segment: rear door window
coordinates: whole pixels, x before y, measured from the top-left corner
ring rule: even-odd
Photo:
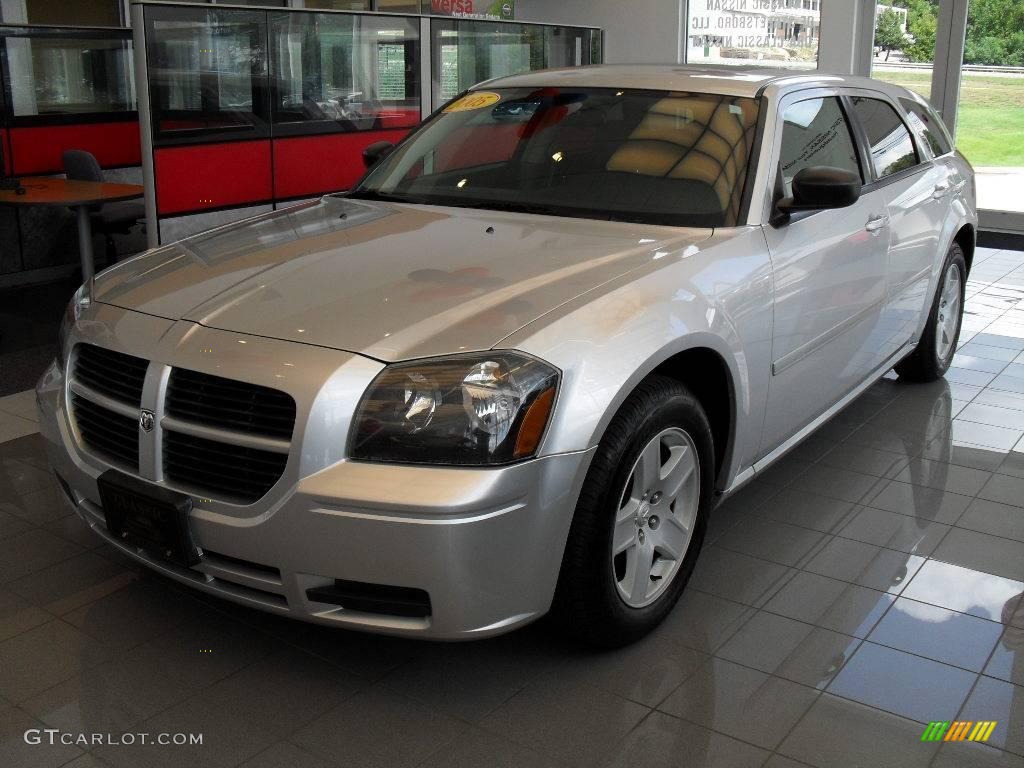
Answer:
[[[918,164],[919,160],[912,136],[905,124],[893,107],[881,99],[862,97],[851,97],[854,112],[867,134],[870,147],[870,154],[876,177],[880,180]]]

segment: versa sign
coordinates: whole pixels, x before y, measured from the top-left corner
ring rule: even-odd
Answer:
[[[436,15],[442,15],[459,17],[493,19],[498,20],[514,20],[514,0],[431,0],[431,12]]]

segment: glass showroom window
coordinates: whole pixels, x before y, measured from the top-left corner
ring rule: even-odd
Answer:
[[[435,107],[439,106],[473,85],[489,79],[552,67],[585,65],[599,60],[600,52],[600,32],[587,29],[466,20],[445,20],[434,19],[431,23],[434,51]]]
[[[438,104],[448,101],[473,84],[489,79],[544,68],[545,56],[543,28],[538,26],[458,20],[448,21],[434,20],[432,26],[435,42],[435,69],[440,66]]]
[[[420,117],[419,87],[416,73],[419,63],[418,24],[415,19],[353,15],[271,13],[271,40],[273,83],[273,117],[276,134],[407,127],[416,126]]]
[[[82,114],[132,111],[136,109],[131,59],[130,41],[124,38],[34,37],[4,37],[4,46],[9,69],[12,114],[16,117],[43,115]]]
[[[728,65],[758,65],[817,69],[821,8],[822,0],[689,0],[687,11],[686,62],[691,63],[704,63]]]
[[[1001,212],[991,220],[994,228],[1021,231],[1024,227],[1024,197],[1020,193],[1024,180],[1024,32],[1024,0],[1010,0],[1000,3],[969,0],[963,66],[954,65],[961,75],[959,101],[956,107],[956,146],[975,167],[979,209]],[[954,105],[944,105],[945,110],[950,111]]]
[[[188,9],[168,6],[152,6],[147,11],[148,37],[151,41],[149,57],[151,100],[155,138],[161,143],[193,139],[198,135],[222,133],[231,137],[267,135],[267,66],[265,46],[266,13],[258,11]]]
[[[915,0],[909,3],[892,0],[887,4],[878,4],[876,8],[876,23],[871,77],[910,89],[929,99],[931,95],[931,87],[936,44],[937,19],[939,11],[939,0]]]

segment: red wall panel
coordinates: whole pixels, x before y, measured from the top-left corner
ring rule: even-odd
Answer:
[[[276,199],[286,199],[348,189],[366,172],[361,151],[373,143],[384,140],[396,143],[406,135],[407,129],[386,130],[284,138],[274,139],[274,190]]]
[[[79,149],[88,151],[95,155],[101,167],[136,166],[141,162],[139,122],[135,121],[30,127],[15,127],[10,129],[10,139],[15,175],[58,173],[63,171],[63,152],[68,149]]]
[[[0,149],[2,149],[3,159],[3,165],[0,169],[0,175],[10,175],[11,170],[9,146],[7,142],[7,133],[5,129],[0,128]]]
[[[160,148],[155,151],[155,170],[158,213],[163,215],[268,201],[273,197],[270,140],[252,141]]]

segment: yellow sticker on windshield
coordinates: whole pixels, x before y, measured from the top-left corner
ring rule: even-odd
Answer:
[[[502,99],[499,94],[491,92],[474,92],[467,95],[453,103],[444,109],[445,113],[471,111],[485,108],[497,103]]]

